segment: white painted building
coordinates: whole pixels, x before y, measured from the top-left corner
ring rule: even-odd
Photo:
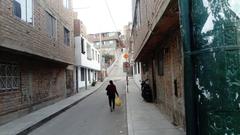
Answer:
[[[140,87],[141,89],[141,80],[142,82],[141,72],[142,70],[141,69],[142,67],[140,62],[136,62],[135,64],[134,62],[133,69],[133,77],[135,81],[139,88]]]
[[[92,43],[91,43],[85,38],[81,35],[76,36],[75,34],[75,56],[76,74],[76,86],[78,90],[81,88],[85,87],[86,88],[94,82],[98,81],[98,73],[99,73],[101,69],[100,64],[100,54],[98,50],[94,47]]]

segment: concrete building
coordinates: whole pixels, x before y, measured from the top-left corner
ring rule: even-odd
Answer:
[[[183,49],[181,45],[180,29],[179,24],[179,14],[178,5],[177,1],[173,0],[162,0],[150,1],[146,0],[142,1],[138,0],[133,0],[133,27],[131,35],[133,39],[133,48],[134,52],[133,59],[136,61],[133,68],[135,81],[140,85],[139,79],[149,79],[152,90],[154,102],[156,102],[162,112],[165,113],[174,124],[180,127],[185,128],[185,117],[183,79]]]
[[[93,46],[93,44],[88,41],[84,36],[80,34],[81,28],[82,25],[80,20],[74,20],[75,24],[74,26],[75,46],[75,56],[76,76],[76,82],[77,90],[83,87],[87,88],[87,86],[88,86],[97,81],[98,81],[98,76],[101,69],[100,62],[100,54],[98,50]]]
[[[72,0],[66,0],[0,0],[0,80],[0,124],[4,123],[47,105],[55,102],[73,94],[75,92],[73,87],[73,75],[74,55],[73,21]]]
[[[104,33],[90,34],[87,36],[90,42],[91,41],[97,49],[101,51],[102,55],[107,54],[113,55],[116,56],[117,54],[117,49],[122,46],[122,40],[121,42],[120,37],[121,33],[119,32],[106,32]],[[101,45],[100,43],[101,41]]]

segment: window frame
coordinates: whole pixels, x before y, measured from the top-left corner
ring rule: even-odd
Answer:
[[[86,53],[85,49],[85,45],[84,38],[81,37],[81,42],[80,40],[81,44],[81,53],[84,54]]]
[[[91,51],[92,51],[91,46],[88,42],[86,45],[87,45],[87,58],[88,60],[92,60],[92,56]]]
[[[17,19],[20,21],[21,21],[29,25],[34,26],[34,0],[24,0],[26,5],[24,11],[25,9],[26,14],[25,12],[25,18],[21,17],[23,16],[20,17],[15,14],[15,7],[14,2],[19,2],[16,0],[12,0],[12,15]],[[28,14],[28,9],[29,9],[27,5],[28,1],[31,1],[31,22],[28,22],[28,17],[29,19]],[[19,3],[20,5],[21,8],[21,3]]]
[[[5,63],[1,62],[0,65],[0,70],[1,68],[0,75],[0,81],[3,82],[3,78],[5,78],[5,88],[3,88],[0,84],[0,93],[5,91],[9,91],[20,90],[20,83],[21,79],[20,66],[17,64],[9,63]],[[5,65],[5,73],[1,73],[1,71],[3,71],[1,67],[2,66]],[[9,71],[11,72],[7,71],[7,66],[10,66],[11,71]],[[10,83],[6,81],[10,81],[8,79],[12,80],[11,81],[11,83]],[[12,86],[8,87],[9,83]],[[15,66],[16,71],[13,71],[14,69]],[[18,80],[15,80],[15,82],[14,81],[14,79],[16,79]],[[14,84],[15,83],[15,84],[17,86],[14,86]],[[12,73],[15,72],[15,74]],[[6,75],[3,75],[4,74]]]
[[[65,27],[64,28],[64,45],[69,46],[70,46],[70,30]],[[67,39],[66,37],[67,35]],[[67,33],[66,34],[66,32],[67,32]]]
[[[57,40],[57,21],[55,17],[50,13],[47,11],[46,12],[46,17],[47,15],[46,19],[47,17],[46,24],[47,22],[46,26],[48,35],[48,37],[52,39]],[[49,17],[51,20],[51,26],[52,30],[51,37],[48,30],[48,21]]]

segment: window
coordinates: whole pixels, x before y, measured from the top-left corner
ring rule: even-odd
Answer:
[[[84,74],[85,70],[84,68],[81,68],[81,81],[84,81],[85,79],[85,74],[84,76],[85,72]]]
[[[46,11],[47,21],[47,27],[48,37],[54,39],[56,39],[56,20],[52,15],[47,12]]]
[[[92,58],[91,51],[91,47],[88,43],[87,46],[87,59],[91,60]]]
[[[94,59],[95,53],[94,55],[94,50],[92,48],[92,58],[94,61],[95,57]]]
[[[13,0],[13,14],[17,17],[26,22],[30,24],[33,24],[33,13],[32,0]]]
[[[84,40],[85,39],[81,38],[81,53],[84,54],[85,54],[85,49]]]
[[[114,41],[110,40],[112,41],[109,41],[109,44],[114,44]]]
[[[69,0],[63,0],[63,5],[65,8],[69,8]]]
[[[108,37],[116,36],[116,33],[112,32],[108,34],[110,36]]]
[[[135,15],[134,21],[136,24],[136,28],[139,29],[141,25],[141,12],[140,1],[138,1],[136,7],[136,12],[135,10],[136,17]]]
[[[69,30],[64,27],[64,44],[68,46],[70,46],[70,34]]]
[[[4,64],[0,63],[0,91],[5,90],[11,90],[18,89],[19,87],[20,78],[19,67],[17,65],[11,64]]]

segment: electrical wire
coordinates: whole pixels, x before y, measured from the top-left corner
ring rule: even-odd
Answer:
[[[111,19],[116,31],[118,31],[117,28],[116,24],[113,17],[110,9],[108,4],[107,0],[104,0],[109,13]]]

